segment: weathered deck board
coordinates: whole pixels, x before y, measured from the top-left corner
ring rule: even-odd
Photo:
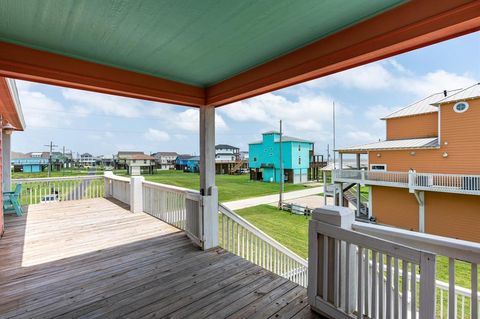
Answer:
[[[0,241],[0,318],[152,318],[224,318],[228,317],[289,318],[296,316],[315,316],[308,308],[305,289],[223,250],[203,252],[195,248],[183,232],[146,214],[132,214],[121,204],[104,199],[85,200],[30,206],[28,213],[21,217],[6,216],[6,234]]]

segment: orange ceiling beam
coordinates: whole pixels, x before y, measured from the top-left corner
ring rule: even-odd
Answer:
[[[214,85],[207,89],[207,105],[219,106],[331,74],[361,65],[469,33],[480,30],[480,0],[451,0],[447,1],[429,0],[412,0],[412,1],[325,38],[300,49]]]
[[[15,103],[15,100],[10,91],[7,81],[4,77],[0,77],[0,113],[2,117],[2,125],[11,124],[17,130],[24,130],[23,124],[19,114],[18,114]]]
[[[4,42],[0,42],[0,75],[7,77],[36,82],[122,96],[159,102],[193,106],[200,106],[205,104],[205,89],[169,80],[112,67],[38,50]]]
[[[480,30],[480,0],[413,0],[391,10],[317,41],[311,44],[221,82],[206,89],[152,76],[64,56],[4,42],[0,42],[0,76],[7,77],[104,93],[160,102],[192,106],[210,105],[216,107],[327,75],[469,33]]]

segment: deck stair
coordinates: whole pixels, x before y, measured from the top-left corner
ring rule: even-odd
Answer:
[[[235,166],[232,167],[230,171],[230,174],[235,174],[244,164],[246,160],[244,159],[242,159],[236,163]]]
[[[344,199],[345,199],[356,208],[358,212],[357,217],[360,218],[367,218],[368,220],[368,207],[366,203],[369,200],[364,195],[360,194],[360,203],[357,203],[357,198],[358,200],[357,193],[357,189],[353,187],[352,187],[345,191],[344,192]]]

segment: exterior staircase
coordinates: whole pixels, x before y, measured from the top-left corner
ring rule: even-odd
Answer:
[[[235,166],[232,167],[230,171],[230,174],[234,174],[243,166],[246,161],[245,159],[242,159],[236,163]]]
[[[358,206],[357,199],[357,190],[354,183],[349,183],[344,185],[343,192],[343,196],[344,200],[353,205],[358,211],[357,218],[364,220],[368,220],[369,210],[367,203],[369,199],[362,195],[361,196],[360,204]],[[324,191],[328,196],[333,196],[335,191],[335,184],[326,184]]]

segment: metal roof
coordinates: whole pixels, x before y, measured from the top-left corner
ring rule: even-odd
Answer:
[[[423,99],[413,103],[382,118],[384,120],[394,118],[404,117],[430,113],[438,112],[438,108],[435,106],[433,104],[444,98],[451,95],[458,93],[461,89],[455,89],[457,90],[452,90],[440,92],[431,95]]]
[[[215,146],[215,149],[240,149],[237,147],[225,144],[219,144]]]
[[[367,144],[356,146],[339,149],[335,150],[341,153],[346,153],[350,151],[355,152],[361,151],[382,150],[408,149],[433,148],[439,147],[438,140],[437,136],[432,138],[407,139],[397,140],[381,141],[374,143]]]
[[[454,102],[471,99],[480,97],[480,83],[477,83],[469,87],[438,101],[433,104],[437,105],[440,105],[446,103]]]

